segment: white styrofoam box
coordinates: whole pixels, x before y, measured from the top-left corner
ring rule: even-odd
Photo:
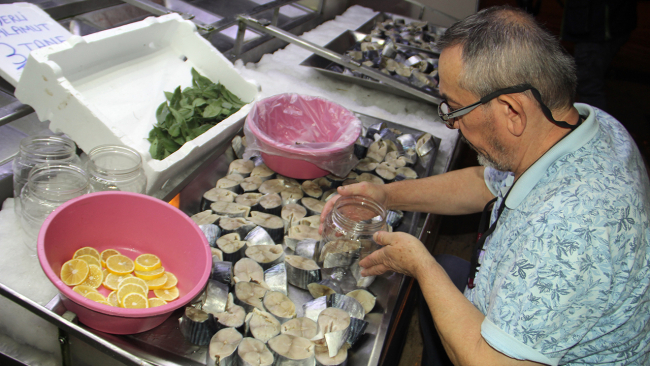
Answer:
[[[61,131],[69,136],[86,152],[100,144],[122,144],[135,148],[143,157],[144,167],[148,180],[147,193],[156,192],[172,177],[239,129],[260,91],[256,83],[245,80],[227,59],[198,33],[194,24],[181,18],[177,13],[152,18],[83,37],[73,36],[67,42],[31,52],[14,95],[22,102],[34,108],[40,120],[50,120],[50,128],[56,132]],[[219,82],[247,104],[240,110],[195,139],[186,143],[177,151],[162,161],[154,160],[149,153],[150,144],[146,139],[155,122],[155,111],[165,99],[164,91],[172,92],[180,85],[182,89],[192,84],[191,67],[214,82]]]

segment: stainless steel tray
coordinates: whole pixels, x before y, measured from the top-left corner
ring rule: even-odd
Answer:
[[[339,80],[356,84],[375,90],[379,90],[388,93],[416,100],[422,100],[415,95],[411,94],[377,81],[344,74],[327,69],[333,62],[318,55],[313,54],[302,62],[299,65],[310,67],[323,74]],[[391,18],[391,16],[385,13],[380,13],[354,31],[350,30],[343,33],[324,46],[324,48],[340,54],[345,54],[345,52],[352,48],[357,41],[370,33],[377,24]],[[433,92],[428,92],[425,90],[413,86],[413,88],[426,93],[440,100],[442,99],[437,89]],[[445,31],[445,28],[439,27],[435,27],[437,33],[440,34]],[[404,18],[409,22],[414,20]],[[432,51],[424,51],[430,53]]]
[[[138,357],[160,365],[204,365],[206,360],[207,346],[197,346],[186,341],[179,330],[178,319],[182,316],[183,308],[176,311],[161,325],[147,332],[124,336],[102,333],[80,324],[82,328],[104,339]],[[386,341],[398,304],[398,296],[405,279],[404,275],[392,273],[378,276],[369,289],[377,298],[376,308],[364,318],[369,323],[365,336],[350,350],[348,365],[378,365],[383,350],[386,346]],[[220,147],[220,156],[205,167],[180,193],[180,209],[189,215],[199,212],[201,198],[204,192],[215,186],[217,180],[226,175],[230,162],[235,159],[230,144],[225,144]],[[419,237],[423,226],[420,213],[406,212],[403,222],[397,229]],[[408,127],[355,112],[365,127],[384,121],[389,128],[395,128],[407,133],[416,133],[423,132]],[[436,146],[427,157],[424,164],[415,168],[419,176],[428,176],[432,174],[432,170],[441,140],[434,136]],[[298,316],[302,315],[302,304],[312,298],[308,292],[289,285],[289,296],[296,304]],[[60,303],[48,305],[50,309],[58,305],[58,313],[63,311]]]

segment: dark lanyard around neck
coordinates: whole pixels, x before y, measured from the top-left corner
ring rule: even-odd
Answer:
[[[496,197],[488,202],[484,208],[479,226],[479,231],[477,241],[475,245],[470,268],[470,274],[468,280],[468,288],[472,289],[475,287],[474,280],[480,267],[479,261],[481,252],[483,252],[483,248],[487,237],[491,235],[495,229],[498,221],[503,211],[506,206],[505,203],[508,196],[514,186],[514,182],[504,197],[498,209],[496,218],[493,224],[485,231],[485,227],[489,225],[491,214],[491,205],[497,201],[498,197]]]

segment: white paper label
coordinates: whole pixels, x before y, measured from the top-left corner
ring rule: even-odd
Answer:
[[[61,43],[67,40],[72,34],[54,20],[44,11],[32,4],[24,3],[16,3],[5,5],[0,5],[0,75],[15,87],[19,79],[29,54],[33,50]]]

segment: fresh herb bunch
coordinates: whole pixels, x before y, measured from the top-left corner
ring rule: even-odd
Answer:
[[[215,83],[192,68],[192,87],[188,87],[181,91],[180,85],[174,92],[164,92],[167,100],[158,107],[156,114],[157,123],[150,132],[148,140],[151,144],[149,152],[154,159],[161,160],[178,150],[186,142],[194,139],[239,110],[245,103],[219,83]]]

